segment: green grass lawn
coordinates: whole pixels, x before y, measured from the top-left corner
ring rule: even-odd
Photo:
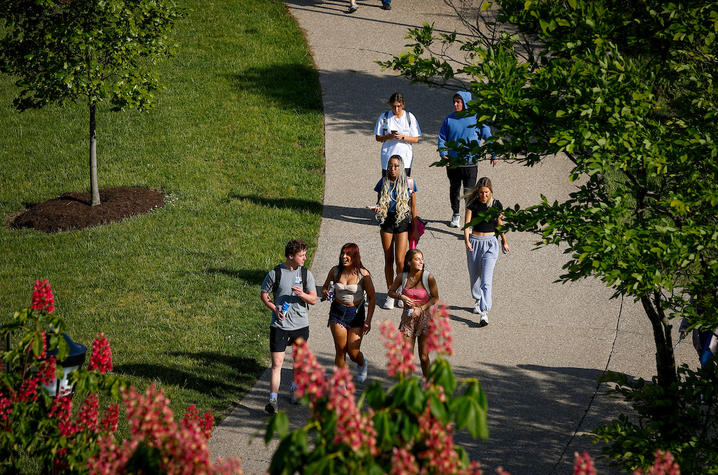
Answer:
[[[180,413],[192,403],[219,416],[241,398],[268,364],[268,312],[259,301],[259,286],[266,273],[283,258],[284,245],[290,238],[304,238],[313,248],[318,234],[323,192],[323,122],[318,76],[300,31],[279,0],[204,1],[180,0],[187,13],[175,29],[176,55],[159,66],[165,89],[159,94],[156,108],[151,113],[98,111],[98,155],[100,187],[135,186],[161,189],[169,197],[166,206],[151,213],[97,228],[49,235],[33,230],[0,229],[0,318],[5,322],[16,309],[29,305],[34,280],[48,278],[55,294],[58,313],[67,320],[69,336],[89,347],[96,332],[104,332],[111,342],[116,372],[127,376],[139,387],[158,382]],[[71,191],[89,191],[88,113],[86,103],[18,113],[11,106],[16,90],[10,77],[0,77],[0,211],[4,217],[23,210],[26,204],[37,203]]]

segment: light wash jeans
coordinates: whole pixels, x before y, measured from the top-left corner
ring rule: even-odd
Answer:
[[[480,308],[481,312],[490,312],[492,305],[492,280],[494,268],[499,255],[499,242],[495,236],[478,236],[470,233],[469,238],[473,251],[466,251],[467,257],[467,263],[470,281],[471,292],[473,298],[480,301]]]

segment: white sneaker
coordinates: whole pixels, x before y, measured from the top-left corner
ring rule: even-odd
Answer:
[[[481,315],[479,325],[481,327],[487,326],[488,324],[488,314],[487,312],[483,312]]]
[[[450,224],[449,222],[449,227],[455,228],[459,228],[460,226],[461,219],[459,214],[454,214],[452,217]]]
[[[476,314],[480,314],[482,313],[480,307],[480,300],[478,299],[476,299],[475,304],[473,308],[473,313]]]
[[[368,360],[365,356],[364,361],[364,365],[359,367],[359,371],[355,377],[355,380],[360,383],[362,383],[366,381],[368,374]]]
[[[395,301],[394,298],[387,296],[385,301],[383,305],[382,306],[383,309],[392,309],[396,308],[394,306]]]

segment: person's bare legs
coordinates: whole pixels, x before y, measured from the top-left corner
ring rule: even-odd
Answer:
[[[335,348],[335,365],[339,368],[346,366],[345,356],[347,349],[347,329],[340,324],[335,322],[330,322],[330,329],[333,337]]]
[[[408,232],[403,232],[405,233],[395,234],[394,237],[395,256],[396,264],[396,275],[403,273],[405,255],[406,255],[408,244]]]
[[[281,377],[281,372],[285,355],[285,352],[272,352],[271,354],[272,364],[270,380],[270,393],[278,393],[280,385]]]
[[[363,366],[365,361],[363,353],[360,351],[360,347],[363,336],[362,334],[363,328],[350,328],[347,333],[347,339],[348,339],[346,348],[349,355],[350,359],[358,365]]]
[[[427,350],[428,334],[429,333],[425,332],[418,337],[419,348],[418,348],[421,367],[424,378],[428,378],[429,371],[430,365],[429,353]]]
[[[394,234],[387,233],[383,231],[380,231],[380,235],[384,256],[384,269],[387,289],[390,289],[394,279],[394,238]]]

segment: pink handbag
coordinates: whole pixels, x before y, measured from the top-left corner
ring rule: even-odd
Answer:
[[[417,235],[418,235],[416,240],[413,239],[411,233],[409,233],[409,249],[416,249],[417,247],[419,238],[424,234],[427,222],[427,221],[417,216]]]

